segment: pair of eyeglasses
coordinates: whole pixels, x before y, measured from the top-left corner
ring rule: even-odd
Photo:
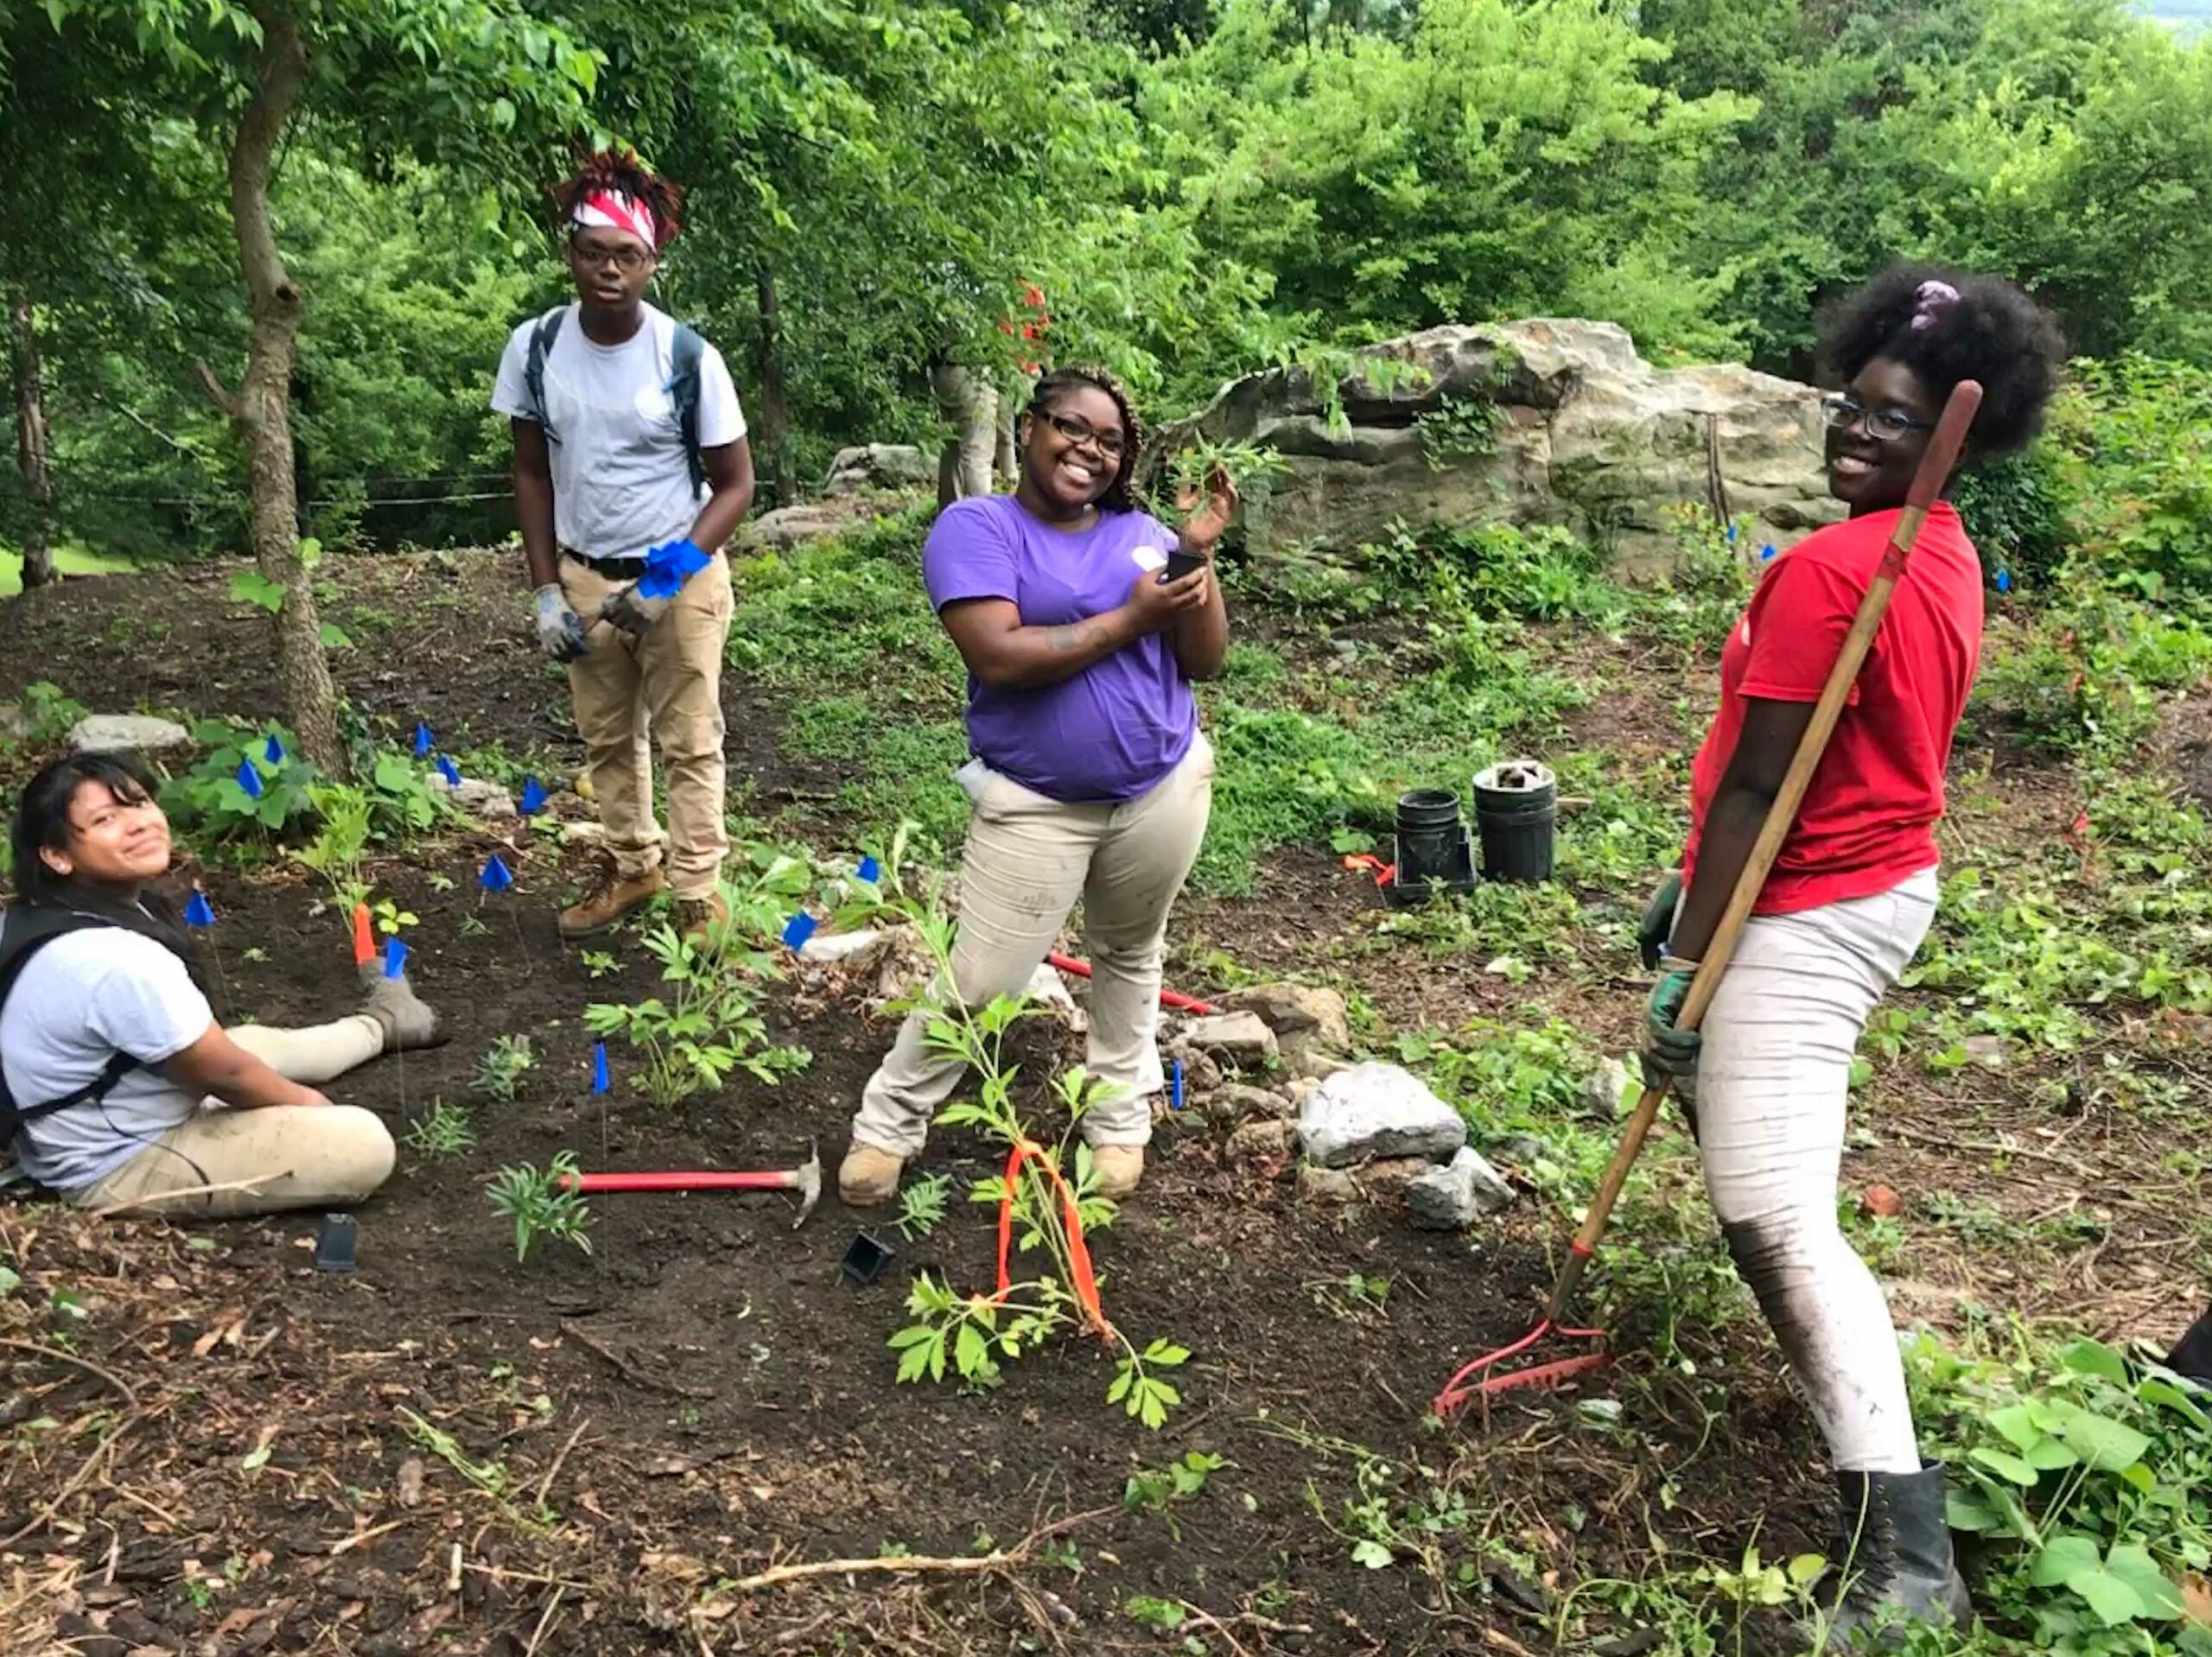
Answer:
[[[610,248],[591,248],[573,241],[570,245],[572,254],[582,265],[589,268],[612,263],[625,273],[633,273],[645,265],[654,256],[647,251],[636,246],[626,245]]]
[[[1867,435],[1878,441],[1892,441],[1903,437],[1909,430],[1933,431],[1936,422],[1923,421],[1888,409],[1870,409],[1847,396],[1833,396],[1823,398],[1821,404],[1829,428],[1841,430],[1862,422]]]
[[[1127,450],[1126,438],[1121,432],[1099,432],[1081,419],[1046,411],[1043,418],[1071,444],[1091,447],[1107,460],[1118,461]]]

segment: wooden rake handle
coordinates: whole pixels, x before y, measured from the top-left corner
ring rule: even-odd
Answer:
[[[1956,465],[1984,393],[1980,383],[1966,379],[1954,387],[1912,482],[1906,504],[1876,575],[1862,600],[1791,762],[1676,1019],[1677,1028],[1694,1031],[1700,1025],[1831,737],[1928,516]],[[1584,1268],[1602,1240],[1622,1189],[1663,1103],[1672,1092],[1672,1077],[1662,1077],[1658,1085],[1646,1088],[1631,1115],[1555,1285],[1547,1316],[1558,1321],[1571,1299]]]

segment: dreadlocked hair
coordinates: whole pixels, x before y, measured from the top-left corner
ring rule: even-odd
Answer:
[[[1847,383],[1878,357],[1907,365],[1941,402],[1965,378],[1980,382],[1985,395],[1967,438],[1968,461],[1981,463],[2024,448],[2037,434],[2066,358],[2066,344],[2052,315],[2012,283],[1923,263],[1894,263],[1841,302],[1823,319],[1823,352]]]
[[[683,187],[652,171],[629,147],[584,154],[575,175],[553,187],[552,195],[564,231],[572,219],[578,206],[588,196],[602,191],[617,193],[643,203],[652,214],[657,236],[656,249],[666,247],[682,231],[682,208],[686,193]]]
[[[1122,381],[1108,370],[1094,366],[1062,366],[1049,371],[1039,379],[1024,412],[1031,418],[1048,413],[1059,400],[1076,390],[1090,389],[1102,392],[1115,403],[1123,427],[1124,447],[1111,483],[1095,504],[1102,510],[1122,513],[1138,509],[1130,486],[1142,439],[1142,428]]]

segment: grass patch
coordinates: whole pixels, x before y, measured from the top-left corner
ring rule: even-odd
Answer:
[[[129,559],[98,552],[79,543],[66,543],[54,548],[54,564],[59,574],[64,577],[136,573],[137,566]],[[0,597],[13,597],[21,594],[23,557],[18,550],[0,546]]]

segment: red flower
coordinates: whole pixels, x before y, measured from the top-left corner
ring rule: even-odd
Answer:
[[[1040,371],[1039,364],[1033,362],[1025,361],[1019,365],[1020,369],[1024,373],[1033,374]]]
[[[1036,340],[1041,338],[1043,331],[1037,324],[1032,323],[1023,325],[1020,330],[1020,335],[1024,340]]]
[[[1011,337],[1015,330],[1014,325],[1009,320],[1001,320],[997,325],[1000,331]]]
[[[1025,286],[1023,293],[1023,303],[1033,308],[1042,309],[1046,302],[1045,295],[1039,287],[1033,283]]]

